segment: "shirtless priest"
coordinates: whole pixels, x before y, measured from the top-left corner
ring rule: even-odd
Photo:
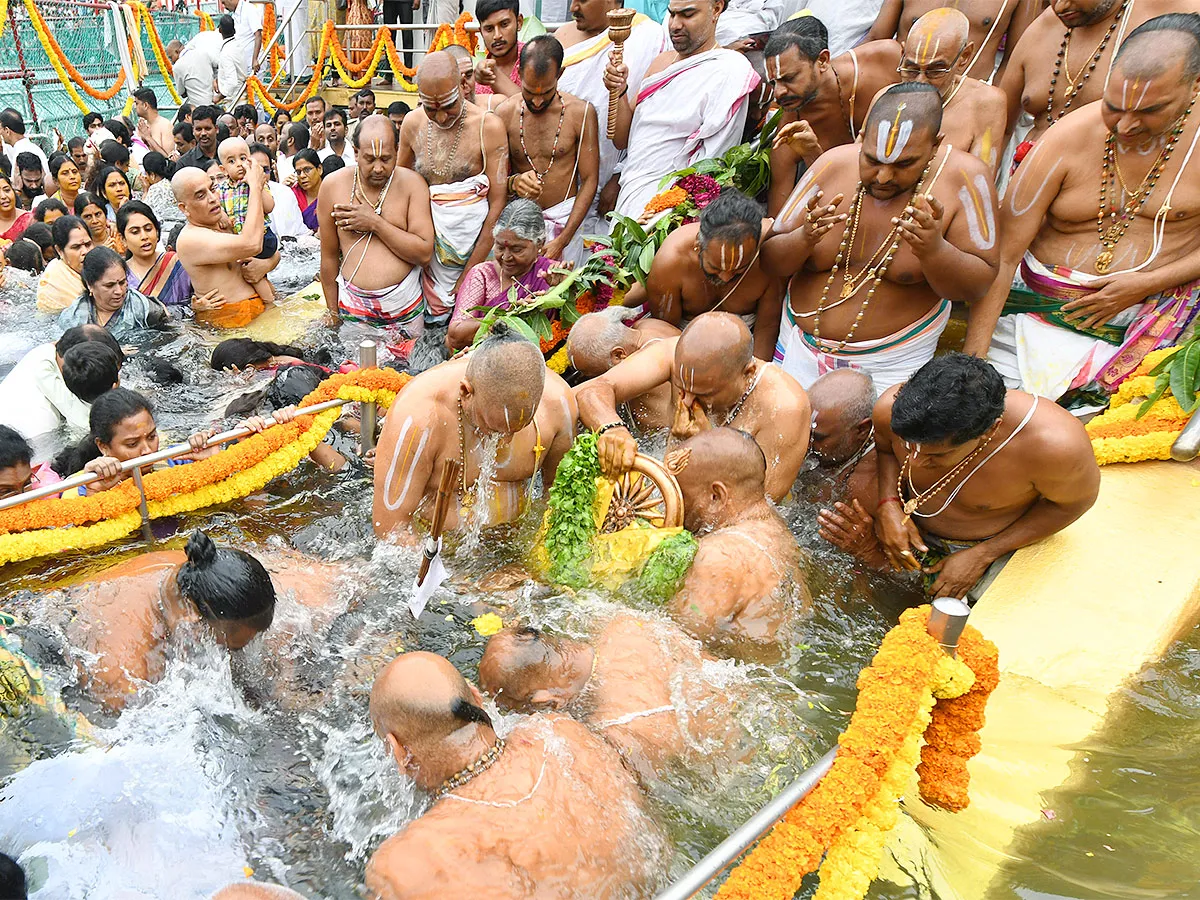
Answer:
[[[420,374],[404,390],[404,402],[386,418],[377,453],[373,521],[377,537],[390,536],[401,544],[416,544],[415,518],[430,519],[445,459],[456,459],[463,463],[457,495],[446,518],[446,530],[458,528],[468,517],[481,516],[485,526],[514,520],[523,511],[529,484],[540,471],[545,485],[551,484],[560,461],[573,442],[577,410],[570,388],[558,375],[548,370],[538,347],[500,324],[469,354]],[[479,483],[481,470],[495,468],[491,481]]]
[[[867,119],[862,144],[839,146],[821,156],[797,186],[761,249],[763,268],[791,279],[780,339],[784,369],[807,388],[823,373],[839,367],[859,368],[871,375],[880,393],[905,379],[933,356],[954,299],[970,301],[967,341],[974,339],[983,325],[978,304],[995,277],[998,261],[996,199],[990,169],[976,157],[941,142],[941,97],[933,87],[918,83],[895,84],[877,98]]]
[[[434,238],[428,191],[422,179],[410,170],[397,165],[396,128],[387,116],[373,115],[362,121],[353,138],[358,162],[323,179],[318,199],[321,248],[320,277],[330,320],[337,323],[343,316],[385,328],[393,352],[404,358],[423,330],[425,308],[421,288],[421,267],[431,260]]]

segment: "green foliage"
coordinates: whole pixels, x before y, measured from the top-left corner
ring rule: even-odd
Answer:
[[[1135,418],[1141,419],[1159,399],[1164,396],[1168,388],[1185,413],[1193,413],[1200,405],[1200,338],[1194,338],[1179,346],[1175,352],[1158,363],[1148,374],[1156,376],[1155,389],[1140,406]]]
[[[675,594],[691,566],[698,549],[698,542],[692,534],[686,530],[663,541],[651,554],[644,564],[638,579],[637,590],[642,597],[657,603],[667,603]]]
[[[584,432],[577,437],[571,449],[564,455],[549,493],[549,524],[544,543],[550,563],[548,576],[552,582],[577,589],[584,587],[590,582],[591,541],[596,532],[593,510],[597,492],[596,479],[601,473],[596,445],[597,437],[593,432]]]

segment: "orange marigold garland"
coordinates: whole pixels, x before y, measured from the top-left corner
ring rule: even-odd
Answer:
[[[686,190],[680,187],[671,187],[671,188],[654,196],[645,206],[644,214],[654,214],[672,209],[687,200],[689,195]]]
[[[959,697],[939,700],[933,710],[931,723],[925,734],[926,744],[921,751],[921,763],[917,768],[920,796],[927,803],[956,813],[969,805],[969,774],[966,763],[981,750],[978,733],[985,721],[984,711],[988,698],[999,682],[998,653],[996,646],[984,638],[975,628],[968,626],[961,637],[958,647],[958,656],[975,674],[975,682],[970,691]]]

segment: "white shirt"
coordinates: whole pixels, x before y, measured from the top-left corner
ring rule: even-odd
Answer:
[[[226,103],[231,102],[241,91],[247,76],[248,70],[243,53],[243,47],[235,37],[225,41],[222,47],[218,69],[218,89]],[[247,0],[242,0],[240,5],[249,5]]]
[[[356,154],[350,141],[346,140],[344,144],[344,148],[340,156],[347,167],[356,165]],[[317,151],[319,158],[323,161],[328,157],[335,154],[328,144]]]
[[[275,202],[274,210],[271,214],[271,224],[278,237],[290,237],[311,236],[312,232],[304,223],[302,213],[292,189],[278,182],[268,181],[268,187]]]
[[[57,362],[55,344],[49,343],[34,348],[26,354],[0,383],[0,424],[7,425],[20,433],[28,440],[53,431],[65,420],[72,428],[86,431],[89,427],[90,405],[85,403],[68,390]]]
[[[219,63],[222,40],[218,32],[211,31],[200,33],[187,42],[173,68],[175,72],[176,82],[186,99],[194,105],[211,105],[213,97],[212,83],[216,76]]]
[[[837,56],[851,49],[864,41],[882,6],[882,0],[800,0],[796,6],[796,0],[785,0],[783,13],[784,19],[801,9],[808,9],[827,27],[829,36],[829,48],[831,56]]]
[[[256,32],[263,31],[263,6],[246,0],[239,0],[237,7],[231,14],[234,22],[235,32],[234,40],[243,48],[244,63],[247,73],[253,68],[253,57]]]
[[[23,152],[34,153],[41,161],[44,172],[48,172],[48,161],[46,155],[36,144],[25,136],[12,145],[5,144],[4,152],[11,164],[11,170],[15,175],[19,175],[16,161],[17,155]]]

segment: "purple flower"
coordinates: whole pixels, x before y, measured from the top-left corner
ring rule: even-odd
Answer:
[[[678,180],[677,185],[688,193],[697,209],[702,210],[718,196],[721,189],[719,184],[712,176],[703,174],[692,174]]]
[[[600,305],[606,307],[611,304],[614,293],[613,285],[611,281],[604,281],[595,286],[595,292],[596,299]]]

